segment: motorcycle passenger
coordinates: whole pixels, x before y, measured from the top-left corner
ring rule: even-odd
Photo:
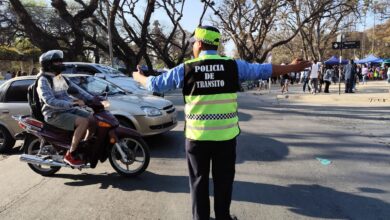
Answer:
[[[93,97],[86,92],[68,83],[61,73],[66,68],[63,64],[63,52],[60,50],[51,50],[41,55],[39,59],[41,66],[41,70],[38,75],[37,92],[42,105],[42,112],[45,122],[61,129],[70,131],[74,131],[70,150],[65,154],[64,161],[72,166],[79,166],[84,163],[75,152],[83,136],[86,138],[91,134],[91,130],[93,126],[93,118],[90,113],[75,107],[76,106],[84,106],[86,101],[91,100]],[[70,86],[77,90],[77,94],[75,96],[79,99],[74,99],[68,95],[68,90]]]

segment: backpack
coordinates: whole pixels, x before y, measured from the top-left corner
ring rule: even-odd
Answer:
[[[32,117],[38,120],[43,122],[44,121],[44,117],[42,113],[42,107],[39,96],[37,92],[37,87],[39,78],[43,76],[44,77],[48,80],[51,86],[53,86],[53,80],[51,77],[43,75],[42,75],[38,77],[33,84],[28,87],[28,94],[27,92],[28,103],[30,107],[30,112]]]

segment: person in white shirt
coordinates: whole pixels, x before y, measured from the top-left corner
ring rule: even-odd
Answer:
[[[389,64],[386,64],[387,72],[387,82],[390,83],[390,69]]]
[[[363,64],[362,69],[362,74],[363,84],[367,84],[368,74],[369,70],[368,72],[368,68],[366,64]]]
[[[318,92],[318,83],[319,67],[319,63],[318,65],[317,60],[313,60],[312,63],[310,75],[310,79],[309,84],[311,88],[312,93],[315,94]]]

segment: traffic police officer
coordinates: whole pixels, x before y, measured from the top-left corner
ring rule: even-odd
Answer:
[[[156,92],[163,92],[181,87],[185,103],[185,122],[186,154],[189,172],[193,219],[200,220],[208,220],[210,216],[209,183],[210,161],[212,165],[212,172],[214,187],[214,203],[215,216],[217,220],[224,220],[235,219],[230,216],[230,208],[235,171],[236,149],[236,138],[240,133],[237,110],[237,92],[239,88],[240,81],[249,80],[267,79],[272,76],[276,76],[292,72],[298,72],[309,66],[311,63],[295,61],[292,65],[253,64],[240,60],[234,60],[230,58],[218,55],[217,51],[221,36],[219,30],[210,26],[201,26],[196,28],[193,40],[193,53],[195,58],[177,66],[162,75],[145,77],[140,69],[132,74],[134,78],[149,90]]]

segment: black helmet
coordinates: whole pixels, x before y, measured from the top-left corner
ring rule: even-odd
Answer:
[[[59,50],[51,50],[44,53],[39,57],[39,61],[43,70],[43,71],[52,72],[58,73],[59,69],[58,69],[57,65],[53,65],[54,62],[62,62],[63,60],[63,51]]]

